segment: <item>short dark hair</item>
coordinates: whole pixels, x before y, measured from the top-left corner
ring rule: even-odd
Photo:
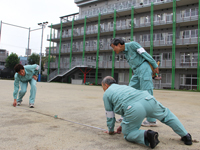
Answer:
[[[109,76],[106,76],[102,81],[101,83],[104,85],[106,84],[110,85],[116,83],[116,81],[113,77]]]
[[[125,42],[122,38],[118,37],[111,40],[111,42],[110,47],[112,44],[116,46],[119,44],[124,45],[125,43]]]
[[[18,72],[22,69],[24,69],[23,65],[19,64],[16,64],[14,68],[15,72]]]

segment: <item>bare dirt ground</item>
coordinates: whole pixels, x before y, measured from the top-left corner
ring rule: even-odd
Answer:
[[[109,135],[100,130],[65,121],[68,120],[92,126],[98,127],[107,130],[105,113],[102,97],[103,97],[103,89],[99,86],[76,85],[57,83],[37,83],[37,93],[34,110],[28,107],[29,102],[28,100],[30,93],[30,86],[28,86],[27,92],[23,100],[22,105],[16,108],[12,106],[13,100],[13,81],[0,80],[0,93],[1,97],[0,112],[0,150],[7,150],[123,150],[128,150],[132,149],[141,150],[146,150],[151,148],[137,144],[128,142],[123,138],[123,134]],[[158,101],[168,108],[178,117],[185,127],[195,140],[200,141],[200,92],[191,92],[155,90],[154,95]],[[191,146],[184,145],[179,136],[171,130],[172,129],[158,121],[159,126],[157,127],[148,128],[142,127],[142,129],[151,129],[157,131],[159,135],[160,144],[154,149],[161,150],[200,150],[200,143],[195,143]],[[115,127],[116,128],[120,125],[116,122]],[[58,119],[53,118],[57,115]],[[121,117],[117,115],[116,118]]]

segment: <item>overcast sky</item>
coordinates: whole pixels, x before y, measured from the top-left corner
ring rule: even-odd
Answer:
[[[1,0],[0,9],[0,21],[7,23],[25,27],[27,28],[31,27],[31,30],[36,29],[41,27],[37,23],[49,21],[48,27],[52,23],[57,25],[60,21],[59,17],[74,13],[78,13],[79,9],[73,0],[16,0]],[[1,33],[0,45],[0,49],[6,49],[11,54],[12,52],[18,54],[18,56],[25,56],[25,50],[28,46],[28,30],[20,28],[7,25],[3,23]],[[32,49],[32,53],[40,53],[41,41],[42,30],[37,30],[30,33],[30,49]],[[47,37],[50,33],[50,28],[46,27],[44,30],[43,43],[42,53],[45,53],[45,47],[49,47],[49,42],[47,42]]]

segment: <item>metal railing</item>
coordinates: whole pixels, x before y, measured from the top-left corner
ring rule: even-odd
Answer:
[[[175,60],[175,67],[178,68],[197,68],[197,60],[195,59],[193,59],[185,61],[184,60],[179,58]],[[96,68],[96,60],[90,61],[92,60],[87,61],[86,58],[83,64],[82,63],[81,57],[75,61],[72,61],[71,63],[71,67],[73,67],[79,65],[83,65],[88,66],[92,68]],[[115,68],[126,68],[126,69],[130,67],[127,61],[125,60],[121,61],[115,61]],[[172,66],[172,60],[159,60],[160,62],[159,68],[171,68]],[[112,68],[112,61],[108,61],[104,60],[103,61],[99,61],[98,66],[100,68]],[[69,67],[69,62],[61,62],[60,64],[60,68],[64,69],[68,69]],[[57,62],[51,62],[50,64],[50,68],[57,68],[58,64]]]
[[[198,38],[196,37],[192,38],[187,38],[189,39],[184,38],[176,39],[176,45],[183,45],[194,44],[198,44]],[[157,40],[153,41],[153,45],[154,47],[167,46],[172,46],[172,40],[167,39],[167,35],[168,36],[167,34],[164,38],[163,36],[163,40]],[[105,50],[112,50],[112,49],[109,42],[107,42],[107,39],[103,39],[105,42],[100,43],[99,47],[100,51]],[[72,52],[81,52],[83,51],[83,47],[81,41],[80,43],[77,42],[72,48]],[[89,52],[90,51],[97,51],[97,46],[96,44],[92,44],[92,45],[87,44],[85,47],[85,51]],[[139,43],[143,47],[150,47],[150,41],[141,41],[138,39],[134,40]],[[70,53],[70,48],[64,47],[66,48],[62,48],[61,51],[62,55],[64,53]],[[59,54],[59,49],[57,48],[53,48],[55,49],[51,50],[51,54]],[[88,41],[88,43],[92,42],[92,40],[90,41]],[[81,43],[81,46],[80,44]]]
[[[119,24],[119,25],[116,26],[116,30],[124,30],[131,29],[130,23],[130,19],[125,19],[127,20],[121,20]],[[113,32],[113,26],[109,23],[111,22],[105,22],[107,23],[103,23],[102,22],[100,31],[101,33],[108,32]],[[177,23],[186,22],[194,21],[198,20],[198,16],[187,17],[183,17],[183,19],[179,14],[177,17]],[[171,19],[167,19],[165,15],[165,19],[164,17],[163,20],[154,21],[154,26],[156,26],[168,24],[172,24],[173,21],[171,16]],[[134,28],[150,27],[150,22],[145,22],[141,23],[139,19],[140,18],[136,18],[136,21],[134,23]],[[90,28],[92,29],[87,29],[86,34],[86,35],[93,34],[97,34],[98,30],[96,29]],[[80,28],[79,31],[77,28],[76,32],[74,32],[73,36],[80,36],[84,35],[84,30],[83,32]],[[70,38],[71,36],[71,32],[65,33],[65,29],[62,35],[63,38]],[[52,39],[60,39],[59,35],[58,33],[57,38],[54,34],[52,37]],[[49,34],[47,38],[49,41]],[[124,23],[125,22],[127,23]]]

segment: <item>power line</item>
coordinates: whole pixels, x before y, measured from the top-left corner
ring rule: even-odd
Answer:
[[[17,48],[21,48],[26,49],[26,47],[22,47],[14,45],[7,44],[1,43],[1,45],[9,46]],[[35,48],[32,49],[40,51],[38,50],[40,49]]]

